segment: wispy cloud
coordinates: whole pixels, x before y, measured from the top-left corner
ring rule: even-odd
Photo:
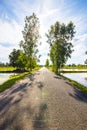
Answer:
[[[2,20],[0,20],[0,42],[2,43],[6,42],[4,43],[9,43],[16,44],[20,41],[22,37],[21,30],[22,29],[20,25],[15,21],[14,20],[11,22],[6,21]]]

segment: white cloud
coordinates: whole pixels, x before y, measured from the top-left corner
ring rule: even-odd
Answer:
[[[73,64],[71,63],[80,64],[84,64],[84,62],[87,57],[85,54],[85,52],[87,49],[86,47],[87,45],[85,45],[85,39],[84,34],[83,36],[79,36],[77,40],[75,40],[75,41],[74,45],[75,43],[73,50],[74,48],[74,53],[73,51],[71,59],[68,60],[67,64]],[[86,36],[87,38],[87,35],[85,35]]]
[[[77,40],[81,42],[87,42],[87,33],[84,34],[80,35],[77,37]],[[87,43],[86,43],[86,44],[87,44]]]
[[[21,26],[15,21],[10,22],[12,23],[2,20],[0,20],[0,42],[3,43],[5,42],[6,43],[18,44],[22,37],[21,28]]]
[[[9,60],[9,55],[12,51],[14,47],[15,48],[15,45],[8,48],[0,45],[0,61],[4,62],[8,62]],[[18,46],[16,46],[16,47],[18,50]]]

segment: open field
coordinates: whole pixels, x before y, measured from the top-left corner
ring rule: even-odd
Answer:
[[[69,68],[65,69],[64,68],[60,70],[61,72],[68,73],[73,73],[77,72],[75,73],[82,72],[87,72],[87,69],[74,69],[76,68],[69,69],[71,68],[67,69]]]
[[[11,71],[15,70],[17,68],[11,67],[0,67],[0,72],[4,72]]]

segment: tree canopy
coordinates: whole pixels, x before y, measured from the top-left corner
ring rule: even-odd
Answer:
[[[34,12],[31,16],[26,16],[25,21],[24,30],[22,32],[23,36],[23,40],[21,40],[19,46],[20,44],[20,48],[19,50],[13,49],[14,50],[10,53],[9,57],[10,61],[10,65],[13,65],[11,66],[16,67],[20,69],[24,69],[26,68],[32,70],[32,68],[36,67],[37,63],[38,60],[39,62],[37,55],[38,51],[37,46],[38,48],[38,44],[39,42],[38,41],[40,37],[39,33],[39,29],[40,25],[39,24],[39,20],[36,16]],[[40,59],[40,56],[39,57]]]
[[[47,58],[46,61],[45,66],[48,67],[49,67],[49,60]]]
[[[85,63],[87,66],[87,60],[86,58]],[[87,56],[87,51],[85,53]]]
[[[37,58],[36,53],[37,55],[38,49],[37,48],[38,44],[38,40],[40,36],[39,33],[39,20],[34,13],[32,15],[28,17],[27,15],[25,19],[25,23],[24,30],[22,32],[23,36],[23,40],[21,40],[20,45],[20,46],[23,50],[26,55],[27,55],[28,59],[27,63],[27,67],[31,69],[30,70],[35,66],[32,65],[36,64]]]
[[[74,36],[75,32],[75,27],[73,23],[73,22],[70,21],[66,26],[64,23],[60,24],[61,23],[57,22],[53,25],[52,25],[48,31],[48,34],[46,34],[48,40],[47,41],[50,45],[50,58],[52,62],[54,71],[57,73],[59,73],[60,67],[64,65],[65,62],[66,64],[67,59],[71,57],[71,54],[73,50],[72,48],[73,46],[71,42]]]
[[[10,54],[9,57],[10,61],[10,65],[19,69],[25,69],[26,65],[27,59],[26,55],[24,54],[22,50],[18,50],[14,49],[13,50]]]

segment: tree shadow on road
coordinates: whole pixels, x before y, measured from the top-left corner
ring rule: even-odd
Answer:
[[[72,93],[69,93],[69,97],[70,96],[74,98],[79,101],[81,101],[87,103],[87,93],[82,92],[82,91],[74,86],[67,82],[66,82],[70,87],[71,85],[74,91],[73,95]]]
[[[1,121],[3,118],[3,120],[4,121],[0,122],[0,130],[5,130],[9,128],[11,128],[13,130],[23,130],[23,125],[22,125],[20,120],[18,119],[20,115],[20,113],[24,113],[28,116],[25,118],[29,118],[30,121],[30,117],[33,117],[34,112],[36,108],[32,108],[31,106],[26,104],[25,107],[23,105],[20,110],[19,106],[20,106],[19,104],[23,98],[26,94],[29,87],[32,86],[33,81],[35,80],[34,75],[30,75],[32,76],[29,76],[29,80],[30,79],[28,83],[27,82],[25,83],[21,82],[23,83],[18,83],[17,85],[12,88],[8,89],[10,90],[6,92],[8,93],[4,92],[1,95],[2,98],[0,98],[0,117]],[[14,106],[14,104],[16,108],[16,112],[15,110],[13,115],[9,117],[10,116],[7,116],[10,110],[10,107]],[[42,88],[42,86],[43,86],[41,82],[38,82],[38,87]],[[41,115],[39,114],[39,117],[36,117],[38,118],[43,115],[41,114]],[[15,124],[15,126],[12,125]],[[40,111],[41,112],[42,114],[42,111]],[[12,126],[13,128],[10,127]],[[36,128],[35,130],[37,130]]]
[[[62,79],[61,78],[59,75],[55,75],[54,78],[58,79]]]
[[[14,106],[16,107],[16,111],[12,112],[15,114],[9,113],[5,112],[7,113],[3,113],[3,115],[0,115],[3,119],[1,123],[0,121],[0,130],[6,130],[8,129],[11,130],[9,129],[14,130],[23,130],[23,128],[25,124],[23,126],[24,120],[25,119],[25,122],[27,118],[29,121],[31,116],[32,117],[34,113],[35,109],[36,108],[33,108],[30,106],[26,104],[20,108],[19,105]],[[23,115],[27,115],[26,116],[26,119],[23,117]],[[9,101],[10,102],[12,99],[9,100]],[[11,104],[11,105],[15,105],[13,104],[15,103]],[[5,118],[2,117],[6,116],[5,117]],[[22,116],[22,112],[23,114]]]
[[[44,115],[47,108],[47,104],[45,103],[41,103],[40,108],[38,109],[40,109],[38,114],[35,116],[33,124],[34,130],[48,130],[48,129]]]
[[[13,116],[8,115],[4,120],[1,124],[0,122],[0,130],[23,130],[22,118],[21,120],[17,119],[19,118],[19,113],[20,112],[16,111]]]
[[[4,92],[2,98],[0,100],[0,116],[4,115],[12,105],[19,103],[22,99],[24,94],[27,92],[27,87],[28,87],[32,84],[25,83],[23,83],[17,86],[17,87],[12,89],[12,87],[9,94],[10,95],[5,95]],[[15,96],[17,96],[16,100],[15,97]]]
[[[41,89],[45,86],[44,85],[43,82],[39,81],[41,82],[37,82],[37,87]]]
[[[21,84],[20,85],[20,86],[14,89],[10,94],[16,93],[20,91],[26,91],[26,87],[32,84],[27,83],[23,83]]]
[[[35,76],[34,78],[35,74],[32,74],[28,76],[30,80],[30,81],[34,81],[35,80]]]

